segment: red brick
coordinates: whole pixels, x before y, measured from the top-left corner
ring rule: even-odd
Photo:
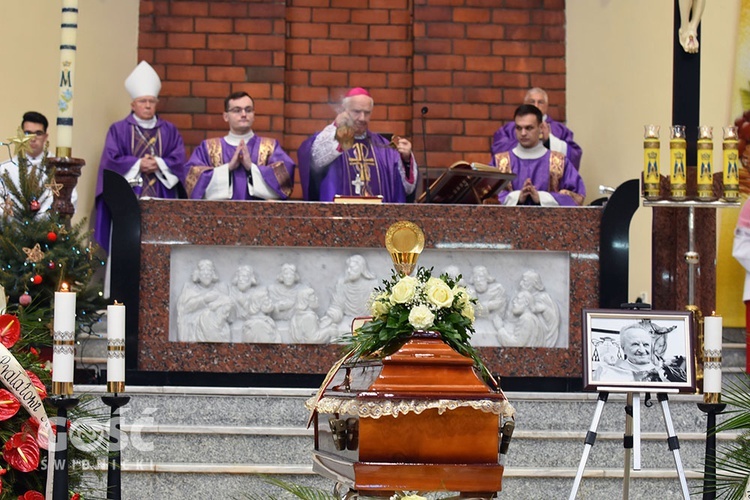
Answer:
[[[241,67],[226,66],[207,67],[207,81],[217,81],[221,82],[223,81],[230,82],[245,81],[246,78],[245,73],[245,69]]]
[[[263,67],[272,66],[273,64],[273,55],[271,52],[263,51],[236,51],[234,54],[234,64],[241,66]]]
[[[304,7],[300,7],[296,6],[287,6],[285,13],[286,17],[286,21],[290,23],[299,22],[311,22],[312,11],[310,8]]]
[[[274,20],[270,19],[234,19],[234,32],[251,35],[276,33]],[[284,31],[282,30],[278,35],[283,35]]]
[[[139,34],[138,43],[139,48],[162,48],[166,46],[166,34],[162,33],[143,33],[143,32]]]
[[[387,75],[387,86],[390,88],[405,88],[410,89],[412,86],[413,78],[411,73],[392,73]]]
[[[530,42],[510,41],[492,41],[492,55],[501,55],[522,56],[532,54],[532,45]]]
[[[331,86],[340,85],[348,80],[348,72],[315,71],[310,74],[310,84],[313,86]]]
[[[192,114],[180,113],[173,113],[159,112],[159,118],[170,122],[174,124],[180,130],[192,128],[193,125]]]
[[[513,104],[513,109],[522,103],[528,88],[524,88],[510,89],[508,88],[503,90],[503,103]],[[512,118],[512,111],[510,115]],[[530,86],[532,84],[530,81]]]
[[[491,18],[489,9],[467,8],[454,8],[452,18],[453,22],[475,24],[488,23]]]
[[[412,41],[391,41],[387,42],[388,46],[388,54],[391,56],[412,57],[414,54],[414,49]]]
[[[374,24],[388,24],[390,21],[390,12],[386,10],[358,9],[353,9],[351,12],[351,24],[363,24],[367,25]]]
[[[368,68],[368,60],[366,57],[348,56],[333,56],[331,59],[331,65],[330,69],[333,71],[366,71]]]
[[[290,26],[290,35],[292,39],[311,38],[329,38],[329,25],[325,24],[301,23],[292,23]]]
[[[387,22],[393,25],[408,25],[412,24],[413,18],[412,13],[407,10],[402,11],[389,11],[389,18]],[[371,23],[376,24],[376,22],[374,21]],[[373,12],[380,12],[378,11],[370,11]]]
[[[140,33],[150,33],[157,30],[154,29],[155,24],[155,16],[143,16],[142,14],[139,18],[139,29]]]
[[[299,87],[295,86],[288,89],[289,97],[289,102],[326,102],[328,99],[328,88],[306,87]]]
[[[287,118],[310,118],[310,105],[306,103],[286,103],[284,107],[284,116]]]
[[[210,49],[244,50],[246,47],[247,35],[235,34],[230,35],[222,34],[212,34],[208,36],[208,42],[207,46]]]
[[[527,89],[530,87],[529,80],[529,73],[519,73],[501,72],[492,74],[492,87],[511,87]]]
[[[544,10],[537,10],[531,11],[531,19],[533,24],[554,25],[564,26],[566,21],[564,10],[550,10],[546,9]]]
[[[531,75],[531,81],[532,85],[536,87],[536,86],[546,89],[564,89],[565,87],[566,78],[565,75],[555,74],[542,74],[538,75]]]
[[[453,53],[453,48],[452,41],[448,39],[422,39],[414,41],[414,51],[418,54],[449,54]]]
[[[406,122],[411,120],[413,117],[413,112],[412,107],[408,105],[400,106],[393,105],[388,107],[387,117],[389,121],[402,121]]]
[[[194,23],[192,17],[157,17],[155,21],[155,31],[178,32],[194,32]]]
[[[521,25],[525,25],[530,23],[531,17],[531,12],[526,9],[493,9],[492,16],[492,24],[512,25],[514,24]]]
[[[543,39],[547,41],[553,41],[564,42],[566,35],[565,26],[545,26],[543,29]]]
[[[330,6],[330,0],[293,0],[295,7],[326,7]]]
[[[180,97],[190,95],[190,86],[192,85],[188,82],[181,82],[163,81],[162,86],[160,92],[160,96],[165,97],[173,97],[171,96]]]
[[[479,119],[485,119],[489,118],[489,106],[486,104],[467,104],[457,103],[452,106],[453,117],[456,118]]]
[[[537,9],[542,7],[543,0],[505,0],[504,2],[505,6],[510,8],[531,9]]]
[[[436,120],[431,120],[427,117],[426,122],[426,130],[429,135],[442,134],[448,135],[457,134],[464,134],[464,120],[449,120],[444,119]]]
[[[449,71],[424,71],[414,74],[414,85],[417,86],[427,85],[434,86],[444,86],[451,85],[451,76],[453,74]]]
[[[426,27],[425,23],[414,23],[412,27],[412,35],[414,39],[421,39],[426,37]]]
[[[330,60],[328,56],[322,55],[291,55],[291,66],[295,68],[305,70],[305,69],[312,70],[328,70],[330,66]]]
[[[481,151],[485,151],[489,154],[491,142],[489,137],[463,136],[454,136],[452,140],[452,146],[454,151],[474,152]]]
[[[178,16],[186,16],[205,17],[208,13],[208,2],[204,1],[180,1],[178,2],[173,1],[168,2],[170,11],[169,12],[171,17]]]
[[[206,36],[201,34],[194,34],[169,34],[167,41],[169,48],[176,48],[201,49],[206,48]]]
[[[153,2],[153,13],[157,15],[170,15],[170,4],[169,0],[162,0],[160,1]]]
[[[370,39],[375,40],[404,40],[408,39],[408,29],[404,26],[380,26],[375,29],[372,29],[370,33]]]
[[[139,4],[139,16],[148,16],[154,13],[155,8],[154,7],[154,2],[147,0],[141,0]]]
[[[452,151],[451,142],[452,135],[444,135],[432,134],[427,137],[427,150],[431,152],[437,152]],[[433,166],[435,165],[433,162]]]
[[[367,40],[372,39],[368,34],[368,28],[360,25],[344,24],[334,24],[330,26],[330,38],[333,39],[362,40]]]
[[[422,21],[431,23],[440,22],[452,22],[453,18],[453,11],[450,7],[424,6],[415,7],[414,10],[414,17],[415,21]]]
[[[494,133],[502,124],[493,120],[468,120],[465,122],[465,134],[468,136],[482,136],[491,137]]]
[[[502,71],[504,68],[504,57],[486,56],[467,56],[465,60],[465,67],[467,71],[491,71],[489,72]]]
[[[538,56],[565,57],[565,43],[549,42],[536,42],[531,45],[531,55]]]
[[[283,51],[285,48],[285,39],[283,36],[275,35],[262,36],[258,35],[248,35],[247,40],[247,50],[274,50]]]
[[[542,37],[542,30],[541,26],[532,26],[529,25],[525,26],[505,26],[505,37],[510,40],[540,40]]]
[[[369,0],[369,8],[374,9],[380,8],[393,9],[406,9],[408,6],[408,0]]]
[[[464,100],[464,89],[450,86],[452,87],[427,87],[425,90],[425,95],[424,99],[429,102],[448,102],[446,103],[461,102]]]
[[[156,58],[154,62],[168,64],[193,64],[193,51],[186,49],[163,49],[156,52]]]
[[[500,102],[502,98],[502,89],[492,89],[494,88],[486,89],[471,88],[465,90],[465,102],[470,103],[487,103],[492,104]]]
[[[348,9],[324,8],[316,8],[312,10],[312,23],[349,23],[351,19],[351,11]]]
[[[559,58],[553,59],[544,59],[544,69],[545,73],[566,73],[566,63],[565,59]]]
[[[206,98],[206,112],[209,113],[217,113],[221,114],[225,111],[224,106],[224,98]]]
[[[544,0],[544,8],[552,10],[553,9],[564,10],[565,8],[565,0]]]
[[[221,115],[210,114],[195,114],[194,117],[194,123],[196,128],[204,128],[223,129],[226,125]]]
[[[313,103],[310,107],[310,118],[323,119],[331,121],[337,116],[337,112],[333,105],[328,103],[319,104]]]
[[[451,23],[431,23],[427,25],[428,38],[462,38],[466,37],[467,31],[467,25]]]
[[[200,97],[224,97],[229,94],[230,86],[228,83],[220,82],[193,82],[191,86],[192,88],[192,95]]]
[[[453,77],[453,85],[463,87],[485,87],[490,86],[491,80],[491,73],[481,71],[471,72],[463,71],[461,72],[456,72]]]
[[[430,173],[431,178],[436,178],[442,171],[442,169],[448,167],[457,161],[462,160],[465,156],[458,152],[438,153],[430,152],[428,155],[428,165],[431,165],[432,167],[439,166],[441,172],[435,173]],[[450,148],[450,141],[445,139],[445,146],[443,150]],[[431,149],[430,151],[435,151]]]
[[[382,105],[387,104],[408,104],[408,97],[409,97],[405,91],[401,89],[379,89],[373,90],[372,87],[379,84],[372,83],[374,84],[370,84],[370,90],[377,103]],[[383,75],[383,85],[385,85],[385,75]],[[353,85],[357,85],[358,83],[353,82]],[[366,84],[360,86],[367,87]]]
[[[199,32],[220,33],[233,33],[233,20],[230,18],[197,18],[195,21],[195,31]]]
[[[543,71],[543,61],[541,58],[531,57],[507,57],[505,60],[505,67],[507,71],[514,72],[522,72],[526,73],[539,72]]]
[[[488,55],[492,53],[492,46],[491,42],[480,40],[452,40],[452,52],[455,54],[484,55]]]
[[[453,55],[427,55],[427,70],[463,70],[465,67],[465,59],[463,56]]]
[[[152,49],[143,49],[139,48],[138,51],[138,55],[137,60],[155,61],[155,57],[154,50]]]
[[[263,109],[264,102],[271,97],[271,85],[264,83],[233,83],[231,87],[231,92],[239,92],[244,91],[251,95],[253,99],[257,101],[259,109]]]
[[[310,72],[306,71],[292,70],[287,70],[285,74],[287,84],[291,85],[304,87],[310,85]]]
[[[233,52],[226,50],[195,50],[195,64],[208,65],[206,64],[217,65],[229,65],[233,64]]]
[[[310,53],[319,55],[323,54],[334,55],[346,55],[350,53],[350,42],[343,40],[311,40]]]
[[[223,2],[209,1],[210,17],[229,17],[227,18],[236,17],[243,18],[247,16],[248,12],[248,6],[242,3],[234,2]]]
[[[409,70],[409,62],[407,58],[387,57],[372,57],[369,64],[370,70],[374,72],[405,72]]]
[[[283,19],[285,15],[285,2],[271,2],[265,1],[263,2],[259,2],[248,6],[248,17],[255,19],[267,19],[276,18]]]
[[[473,39],[502,40],[506,38],[507,30],[512,28],[502,26],[498,26],[490,24],[476,24],[467,26],[467,31],[466,38]]]
[[[168,65],[166,69],[166,78],[170,80],[175,80],[200,81],[205,80],[206,69],[202,66],[196,65]]]
[[[518,107],[519,103],[512,104],[505,104],[497,105],[491,108],[491,114],[490,118],[498,123],[498,127],[499,126],[511,120],[512,120],[515,110]]]
[[[286,53],[291,54],[309,54],[310,52],[311,41],[304,39],[287,39],[285,49]]]
[[[276,100],[285,101],[285,88],[286,86],[285,79],[282,78],[279,82],[272,82],[270,86],[271,86],[271,98]]]
[[[364,73],[359,73],[353,72],[349,74],[350,87],[363,87],[368,88],[372,93],[374,87],[385,87],[387,75],[384,73],[373,73],[368,71]]]
[[[367,40],[369,41],[352,41],[350,54],[353,55],[386,56],[389,54],[389,44],[393,42],[375,41]]]

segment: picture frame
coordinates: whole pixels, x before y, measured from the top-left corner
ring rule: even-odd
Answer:
[[[693,316],[691,312],[683,311],[584,309],[582,313],[583,383],[584,390],[631,392],[694,392],[696,384]]]

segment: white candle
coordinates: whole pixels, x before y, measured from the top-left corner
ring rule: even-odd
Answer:
[[[722,345],[722,316],[708,316],[704,318],[704,380],[703,393],[721,393],[722,377],[721,365]]]
[[[0,314],[4,314],[7,307],[7,302],[4,288],[1,284],[0,287]]]
[[[75,65],[78,7],[78,0],[63,0],[61,28],[60,61],[60,72],[58,102],[57,131],[57,147],[56,151],[58,157],[69,157],[72,153],[73,107],[73,84],[75,72]]]
[[[107,360],[107,381],[108,391],[113,393],[122,392],[124,388],[125,374],[125,325],[126,309],[124,305],[116,302],[114,305],[109,305],[107,309],[107,323],[108,337]]]
[[[53,339],[53,370],[52,374],[53,394],[60,395],[70,395],[73,391],[73,385],[75,350],[75,326],[76,294],[67,290],[67,285],[63,285],[63,291],[55,292],[54,306]]]

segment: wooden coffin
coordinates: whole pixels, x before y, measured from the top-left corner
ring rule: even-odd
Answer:
[[[361,493],[388,495],[397,490],[450,491],[490,497],[502,489],[503,466],[499,454],[502,420],[513,421],[514,411],[502,392],[490,389],[474,371],[472,360],[458,353],[442,341],[438,334],[418,332],[400,350],[378,362],[367,362],[342,366],[316,401],[312,400],[307,404],[318,413],[314,418],[315,432],[314,470]]]

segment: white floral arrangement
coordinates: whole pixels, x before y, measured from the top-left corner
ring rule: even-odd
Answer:
[[[356,358],[379,357],[386,356],[396,351],[417,331],[429,331],[438,333],[445,342],[461,354],[471,357],[482,372],[487,372],[476,351],[469,343],[474,327],[476,298],[472,297],[466,288],[460,285],[461,276],[453,277],[443,273],[439,278],[432,276],[432,270],[419,267],[415,276],[401,276],[395,273],[372,293],[368,308],[373,318],[345,339],[350,348],[349,353]]]

